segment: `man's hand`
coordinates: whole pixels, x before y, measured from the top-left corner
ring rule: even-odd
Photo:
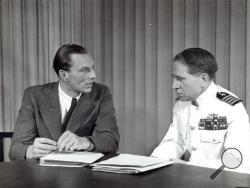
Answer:
[[[91,144],[87,137],[80,137],[70,131],[65,131],[60,137],[57,144],[59,152],[60,151],[69,151],[71,152],[75,150],[85,150],[90,148],[91,146]]]
[[[44,156],[48,154],[52,151],[57,149],[57,143],[54,141],[50,139],[46,138],[36,138],[34,141],[33,145],[29,146],[27,149],[26,154],[26,158],[39,158]]]

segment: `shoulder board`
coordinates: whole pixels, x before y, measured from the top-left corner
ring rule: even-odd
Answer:
[[[233,106],[238,103],[241,102],[242,102],[242,100],[237,98],[237,97],[231,95],[231,94],[224,92],[217,92],[216,97],[221,100]]]

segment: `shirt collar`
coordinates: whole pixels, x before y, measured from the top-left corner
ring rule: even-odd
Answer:
[[[58,88],[60,97],[61,96],[66,100],[70,100],[71,101],[73,97],[70,96],[63,91],[60,85],[60,81],[59,83],[59,87]],[[74,97],[75,98],[78,100],[82,94],[81,92],[78,96]]]
[[[216,94],[218,90],[218,89],[215,83],[212,81],[208,87],[196,100],[196,102],[197,102],[199,106],[203,105],[204,103],[211,102],[211,96],[216,96]]]

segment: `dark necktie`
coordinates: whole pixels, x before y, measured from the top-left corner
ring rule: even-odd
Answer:
[[[64,121],[62,125],[62,132],[64,132],[66,130],[67,126],[68,123],[71,117],[73,111],[77,103],[77,99],[76,98],[72,98],[71,104],[70,108],[66,114]]]
[[[199,106],[199,105],[196,100],[192,100],[191,103],[193,105],[197,107]]]

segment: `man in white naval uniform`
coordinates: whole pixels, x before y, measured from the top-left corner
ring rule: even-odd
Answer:
[[[173,120],[168,131],[159,145],[154,150],[151,156],[162,158],[169,160],[183,159],[200,166],[217,167],[221,162],[221,156],[225,149],[233,147],[238,149],[243,155],[243,160],[241,168],[250,169],[249,159],[250,145],[250,131],[249,118],[241,100],[237,98],[234,94],[223,88],[215,84],[213,80],[217,69],[217,64],[212,54],[205,50],[200,48],[189,48],[176,55],[173,62],[173,84],[172,86],[175,90],[178,97],[173,110]]]

